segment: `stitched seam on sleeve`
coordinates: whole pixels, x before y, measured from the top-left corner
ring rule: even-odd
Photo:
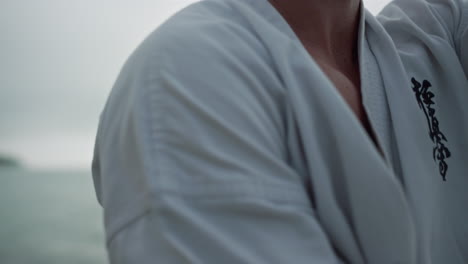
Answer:
[[[143,208],[140,205],[143,203],[147,204],[150,196],[146,195],[143,195],[136,199],[131,203],[128,203],[119,210],[120,212],[124,212],[127,214],[118,214],[111,222],[107,223],[106,232],[106,244],[109,248],[109,245],[117,234],[127,226],[141,218],[151,210],[150,205]]]
[[[305,189],[295,185],[283,184],[275,184],[262,182],[240,181],[230,181],[232,182],[214,183],[189,183],[190,188],[176,184],[162,186],[156,189],[152,194],[157,196],[162,193],[171,195],[175,195],[183,197],[189,197],[192,199],[210,199],[214,197],[218,198],[225,197],[228,199],[235,197],[244,196],[255,197],[266,200],[286,202],[296,204],[302,204],[306,206],[311,206],[309,198]]]
[[[155,85],[160,77],[159,67],[155,64],[159,61],[158,53],[151,50],[145,54],[142,52],[140,56],[146,56],[146,66],[143,62],[141,66],[143,87],[137,93],[137,104],[142,101],[142,104],[136,106],[139,112],[136,130],[137,128],[142,136],[140,144],[143,151],[142,159],[144,175],[142,175],[149,186],[141,194],[125,204],[121,205],[117,210],[119,213],[105,217],[106,233],[106,244],[108,245],[115,235],[121,230],[123,226],[127,225],[147,212],[151,206],[149,203],[153,184],[151,175],[158,175],[157,168],[159,168],[159,161],[153,148],[154,145],[160,142],[158,137],[156,141],[152,136],[152,124],[159,121],[152,116],[158,111],[154,111],[155,107],[152,98],[158,93],[153,91]],[[112,217],[114,219],[106,219]]]
[[[158,100],[158,94],[162,94],[161,87],[157,87],[158,82],[161,78],[159,69],[154,78],[150,78],[148,85],[145,90],[146,112],[145,121],[147,125],[145,132],[145,143],[146,141],[145,147],[150,155],[146,156],[145,165],[145,169],[148,173],[146,176],[150,186],[154,186],[154,179],[153,175],[159,175],[162,177],[161,171],[160,156],[156,150],[159,144],[163,144],[162,136],[158,136],[156,124],[160,124],[162,117],[162,104],[157,105],[163,100]],[[159,61],[156,56],[152,61],[153,63]],[[151,187],[149,187],[149,192],[151,192]],[[157,70],[157,67],[153,68]]]
[[[108,247],[117,234],[137,221],[152,211],[157,210],[155,204],[163,197],[175,197],[183,199],[187,201],[229,201],[250,200],[254,199],[262,201],[268,201],[277,204],[287,204],[291,206],[306,209],[312,209],[310,201],[305,191],[301,188],[293,186],[283,185],[269,185],[249,183],[220,184],[199,184],[191,185],[189,190],[185,189],[182,191],[175,186],[160,188],[148,194],[142,196],[134,202],[126,205],[120,212],[132,212],[129,214],[119,214],[109,225],[107,230],[106,243]],[[143,208],[138,204],[147,204]]]

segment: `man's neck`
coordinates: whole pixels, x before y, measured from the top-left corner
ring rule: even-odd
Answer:
[[[339,66],[347,67],[347,64],[353,64],[357,63],[357,44],[359,28],[359,11],[361,0],[268,0],[285,19],[308,50],[313,50],[325,58],[336,61]]]

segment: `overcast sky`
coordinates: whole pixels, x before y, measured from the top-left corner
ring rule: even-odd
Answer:
[[[90,0],[74,1],[52,0],[0,0],[0,154],[8,154],[17,157],[29,168],[89,168],[92,156],[93,147],[99,114],[122,65],[129,55],[142,40],[162,22],[179,9],[195,1],[191,0]],[[365,7],[375,15],[389,0],[364,0]]]

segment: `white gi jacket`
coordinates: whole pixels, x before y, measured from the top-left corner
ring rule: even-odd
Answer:
[[[208,0],[193,4],[179,12],[147,37],[126,62],[114,86],[101,116],[95,147],[93,174],[98,200],[103,207],[108,252],[111,263],[224,263],[278,264],[347,263],[382,263],[460,264],[468,261],[468,0],[400,0],[390,3],[376,18],[361,5],[359,39],[359,58],[364,105],[386,157],[381,156],[365,130],[331,82],[309,55],[287,23],[267,0]]]

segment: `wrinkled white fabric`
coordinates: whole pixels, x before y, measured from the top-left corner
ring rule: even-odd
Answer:
[[[98,199],[103,208],[108,253],[111,263],[296,263],[381,263],[459,264],[468,262],[468,191],[468,68],[468,2],[464,0],[401,0],[391,2],[376,18],[362,6],[359,36],[359,58],[364,105],[385,154],[384,160],[352,111],[279,13],[265,0],[206,0],[189,6],[172,17],[147,37],[126,62],[115,84],[100,118],[93,163],[93,176]]]

